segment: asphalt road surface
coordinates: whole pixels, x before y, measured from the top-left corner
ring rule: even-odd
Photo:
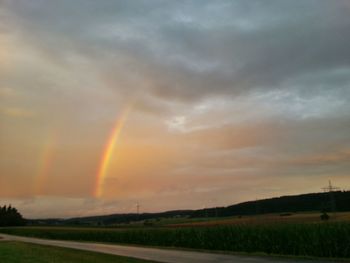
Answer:
[[[315,261],[301,260],[287,259],[263,257],[257,257],[230,255],[225,254],[209,253],[163,249],[138,247],[119,245],[84,242],[63,241],[57,240],[52,240],[24,237],[0,234],[1,241],[17,241],[43,245],[55,246],[96,252],[116,255],[137,258],[160,262],[175,263],[225,263],[229,262],[240,263],[268,263],[266,262],[275,263],[311,263],[316,262],[329,263],[332,261]]]

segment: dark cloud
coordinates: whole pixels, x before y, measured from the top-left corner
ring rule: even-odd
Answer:
[[[128,70],[133,69],[135,75],[140,75],[149,81],[147,88],[156,96],[167,99],[194,100],[207,96],[236,95],[258,89],[288,89],[296,92],[313,90],[318,93],[323,91],[319,83],[332,82],[337,70],[348,69],[350,65],[350,56],[347,50],[350,43],[350,20],[348,14],[349,6],[346,1],[338,1],[331,4],[327,1],[304,1],[300,3],[292,3],[288,1],[269,1],[263,4],[258,1],[203,1],[200,5],[195,1],[139,1],[135,2],[121,1],[104,1],[103,4],[92,1],[58,1],[29,1],[15,2],[7,1],[7,5],[20,23],[16,22],[23,32],[31,32],[33,41],[46,43],[53,53],[66,52],[60,48],[60,42],[65,41],[74,49],[88,57],[92,55],[94,59],[113,67],[120,63]],[[333,88],[339,85],[343,93],[350,81],[346,76],[340,84],[333,81]],[[304,77],[314,78],[312,83],[303,81]],[[128,62],[119,58],[122,53],[124,57],[129,57]],[[114,61],[109,59],[112,55],[116,56]]]

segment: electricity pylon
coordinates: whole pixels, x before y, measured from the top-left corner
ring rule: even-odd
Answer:
[[[329,193],[330,201],[331,210],[332,212],[336,212],[336,203],[335,198],[333,193],[340,190],[340,188],[332,185],[331,180],[329,180],[329,185],[327,187],[323,187],[324,192],[328,192]]]

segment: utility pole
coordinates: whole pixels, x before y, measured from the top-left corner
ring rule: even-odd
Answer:
[[[136,204],[136,220],[139,221],[140,219],[140,214],[139,216],[140,210],[140,206],[138,201]]]
[[[334,196],[334,192],[340,190],[340,188],[332,185],[331,180],[329,180],[329,185],[325,187],[321,188],[325,191],[323,192],[327,192],[329,193],[330,201],[331,212],[336,212],[336,201]]]
[[[137,215],[139,215],[140,207],[139,203],[137,201],[136,208]]]

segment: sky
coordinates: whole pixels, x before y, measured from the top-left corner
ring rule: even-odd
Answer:
[[[0,0],[0,204],[13,204],[26,218],[69,217],[103,214],[136,212],[136,203],[145,212],[224,206],[244,201],[299,193],[318,192],[331,181],[342,189],[350,188],[350,1],[308,0],[300,1],[278,0],[198,0],[194,1],[150,0],[123,1],[119,0]]]

